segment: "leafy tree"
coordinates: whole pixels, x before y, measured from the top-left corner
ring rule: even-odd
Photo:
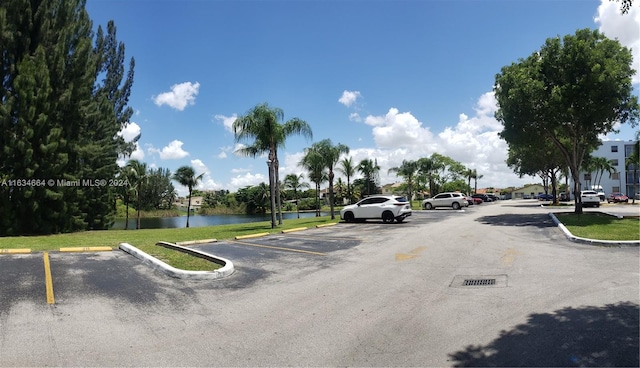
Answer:
[[[133,81],[133,63],[129,71],[128,86],[121,85],[116,73],[108,72],[122,67],[121,60],[105,57],[112,47],[94,48],[92,25],[85,8],[85,0],[51,0],[47,1],[5,0],[0,7],[0,162],[0,172],[5,177],[16,179],[65,180],[71,181],[84,180],[114,179],[118,171],[116,163],[120,139],[117,134],[121,127],[118,119],[126,120],[128,94],[112,99],[108,91],[127,91]],[[37,185],[20,187],[0,188],[0,234],[56,233],[88,229],[102,229],[110,227],[113,220],[116,187],[96,186]],[[109,34],[111,45],[118,46],[115,36],[115,26],[111,24]],[[96,45],[102,41],[100,33],[96,38]],[[124,59],[124,47],[119,55]]]
[[[433,158],[433,157],[420,158],[417,162],[418,168],[418,180],[422,180],[428,185],[429,191],[429,195],[433,197],[437,193],[436,184],[437,173],[442,167],[442,163]]]
[[[535,142],[532,140],[529,145],[514,146],[508,151],[507,165],[513,169],[521,178],[525,175],[539,175],[543,182],[545,188],[545,192],[548,192],[548,181],[551,180],[553,198],[557,198],[557,180],[558,174],[562,171],[565,166],[565,159],[550,141]]]
[[[372,160],[370,159],[365,159],[360,162],[358,166],[358,170],[364,177],[364,188],[366,195],[371,195],[378,191],[377,188],[379,184],[378,179],[378,175],[380,168],[377,162],[377,159]]]
[[[147,172],[146,184],[142,190],[141,196],[142,210],[156,210],[169,209],[171,208],[176,197],[176,193],[172,181],[172,175],[170,170],[165,168],[158,168],[156,169],[150,168]]]
[[[312,131],[308,123],[298,118],[292,118],[284,123],[280,123],[284,117],[283,109],[269,107],[267,102],[254,107],[244,115],[237,118],[232,126],[236,143],[247,142],[249,145],[236,151],[236,153],[254,158],[264,153],[268,153],[269,167],[269,187],[272,206],[275,210],[275,199],[280,197],[279,188],[279,177],[278,172],[279,166],[277,150],[285,145],[286,138],[293,135],[302,135],[310,139],[312,138]],[[275,213],[272,209],[272,227],[275,227]],[[280,211],[280,223],[282,223],[281,209]]]
[[[563,155],[570,170],[574,185],[574,193],[580,193],[579,171],[585,157],[600,144],[598,136],[614,131],[614,124],[628,122],[635,126],[638,116],[638,98],[632,94],[631,78],[635,72],[631,66],[632,58],[630,50],[620,45],[619,41],[608,39],[596,30],[582,29],[571,35],[547,39],[539,51],[526,58],[503,68],[497,76],[494,88],[499,107],[495,117],[504,125],[500,135],[512,147],[525,144],[533,139],[538,143],[543,139],[551,141]],[[580,196],[576,195],[575,213],[583,213]]]
[[[335,199],[334,190],[334,170],[336,165],[339,161],[342,154],[349,154],[349,148],[343,144],[338,144],[334,146],[330,139],[325,139],[314,144],[315,148],[323,159],[323,164],[328,173],[329,191],[329,197],[330,213],[331,219],[335,219],[334,208],[334,203]]]
[[[265,183],[261,183],[257,186],[249,186],[238,190],[235,195],[237,202],[246,204],[246,213],[250,214],[259,213],[266,213],[270,201],[269,196],[269,189]]]
[[[351,157],[344,157],[339,163],[337,170],[347,177],[347,191],[348,203],[351,205],[353,196],[351,183],[351,179],[356,173],[356,167]]]
[[[204,173],[196,176],[195,171],[191,166],[180,166],[177,170],[173,177],[173,179],[180,183],[182,185],[188,187],[188,195],[187,218],[186,226],[188,229],[189,225],[190,211],[192,192],[194,187],[200,182],[203,177]]]
[[[403,160],[401,165],[397,167],[393,167],[388,170],[389,173],[395,173],[405,179],[407,186],[408,198],[410,202],[413,198],[413,189],[415,177],[418,171],[418,163],[415,161],[407,160]]]
[[[317,149],[317,146],[312,145],[311,147],[305,149],[305,153],[300,163],[300,165],[308,171],[309,180],[315,183],[316,214],[316,217],[320,216],[319,196],[321,183],[327,180],[328,176],[325,169],[324,159],[321,154]]]
[[[134,180],[129,165],[121,167],[118,175],[118,179],[125,181],[129,184],[117,187],[118,193],[122,199],[125,205],[125,230],[128,230],[129,209],[129,205],[131,201],[132,197],[136,197],[136,191],[135,187],[131,184]]]
[[[302,181],[305,177],[301,174],[299,175],[293,174],[289,174],[285,176],[284,183],[284,188],[288,189],[293,190],[294,194],[294,199],[296,203],[297,211],[297,218],[300,218],[299,214],[298,199],[298,191],[303,188],[309,188],[309,184]]]

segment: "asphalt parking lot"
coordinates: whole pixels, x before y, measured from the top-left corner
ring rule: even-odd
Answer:
[[[431,366],[541,366],[638,366],[639,251],[637,247],[606,248],[570,242],[556,227],[545,209],[534,202],[507,201],[460,210],[417,211],[402,225],[370,221],[248,239],[197,245],[197,249],[233,260],[236,270],[231,276],[216,280],[187,280],[171,278],[119,250],[96,253],[48,253],[53,303],[49,303],[44,254],[0,255],[0,366],[141,366],[272,366],[276,365]],[[467,279],[495,279],[494,285],[462,286]]]

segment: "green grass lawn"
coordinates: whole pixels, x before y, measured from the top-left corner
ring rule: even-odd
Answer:
[[[636,241],[640,240],[640,218],[627,218],[619,219],[613,216],[600,213],[585,213],[578,215],[571,213],[557,213],[556,216],[574,236],[591,239],[604,240],[631,241]]]
[[[211,270],[220,266],[199,258],[187,255],[181,252],[154,245],[159,241],[175,242],[216,238],[220,240],[231,239],[236,236],[267,232],[272,233],[278,233],[283,230],[302,227],[314,227],[321,224],[335,223],[339,221],[339,215],[332,221],[329,216],[318,217],[286,220],[281,225],[272,230],[270,221],[228,225],[222,225],[203,227],[164,229],[116,230],[91,231],[43,236],[0,237],[0,249],[6,249],[29,248],[32,252],[47,251],[55,251],[61,248],[70,247],[90,247],[105,246],[116,248],[124,241],[160,259],[177,268],[188,270]]]

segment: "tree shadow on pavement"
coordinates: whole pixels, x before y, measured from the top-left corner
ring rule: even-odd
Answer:
[[[588,306],[577,308],[568,307],[549,313],[538,313],[529,315],[527,323],[518,325],[509,331],[501,331],[500,336],[486,346],[478,345],[469,345],[464,350],[449,354],[450,359],[455,367],[476,366],[544,366],[548,367],[595,366],[638,367],[640,363],[639,354],[639,317],[640,309],[637,304],[629,302],[601,306]]]
[[[484,224],[502,226],[530,226],[544,228],[557,226],[555,224],[548,214],[501,214],[503,215],[487,216],[480,217],[476,220]]]

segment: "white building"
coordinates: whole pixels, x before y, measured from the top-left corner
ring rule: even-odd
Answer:
[[[614,192],[621,192],[632,198],[634,194],[634,183],[640,184],[638,172],[634,176],[634,169],[632,165],[627,167],[625,161],[633,152],[635,141],[602,141],[602,145],[597,149],[591,153],[591,157],[603,157],[609,160],[613,168],[617,171],[610,175],[606,170],[600,179],[600,173],[596,179],[596,172],[589,173],[582,171],[580,174],[581,190],[591,189],[593,186],[600,185],[606,196]]]

